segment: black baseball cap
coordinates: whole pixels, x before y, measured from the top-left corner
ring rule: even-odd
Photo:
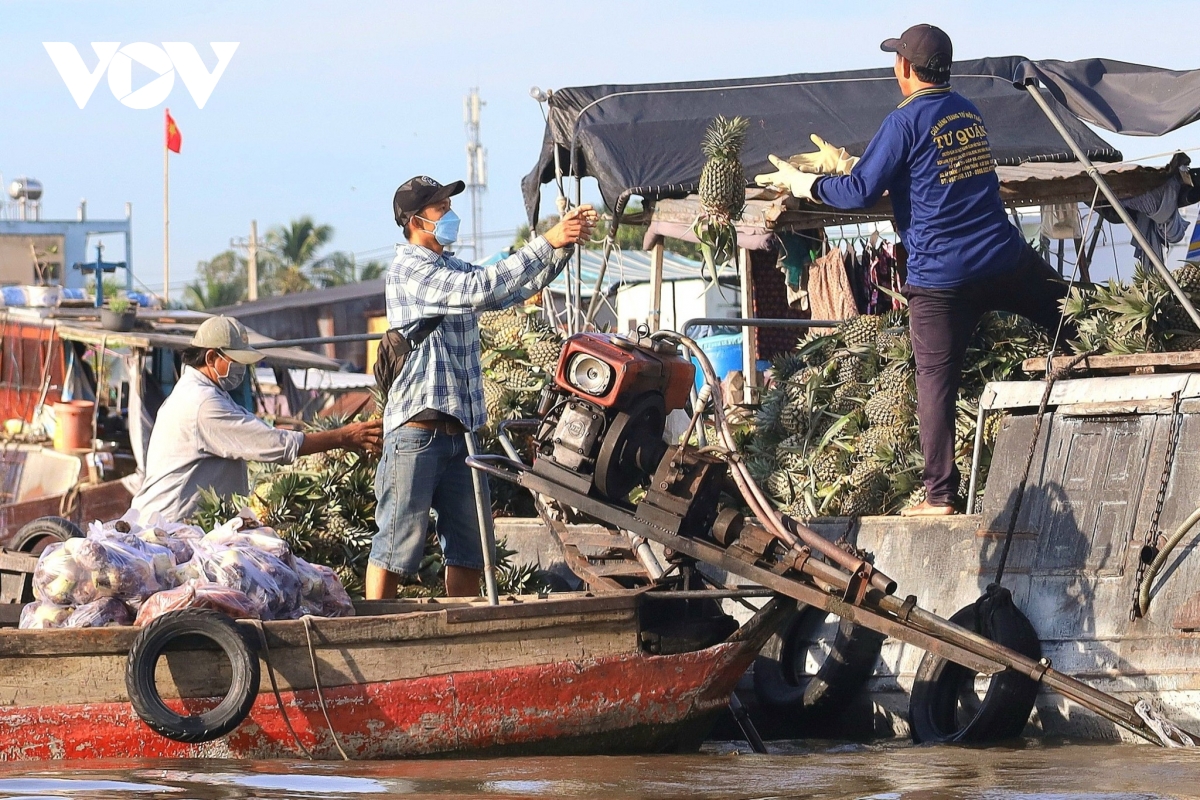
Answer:
[[[898,38],[891,38],[882,42],[880,46],[882,51],[898,53],[917,67],[925,69],[947,69],[953,61],[952,43],[948,35],[938,27],[927,24],[918,24],[909,28]]]
[[[461,193],[465,188],[464,182],[460,180],[444,185],[427,176],[416,176],[403,183],[395,192],[393,202],[394,213],[397,224],[403,227],[407,222],[409,217],[426,207]]]

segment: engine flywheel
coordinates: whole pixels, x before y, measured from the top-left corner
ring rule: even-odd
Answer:
[[[594,474],[596,487],[601,494],[615,501],[624,501],[632,490],[652,471],[665,450],[662,438],[665,429],[666,415],[663,396],[653,393],[648,393],[635,401],[628,411],[618,413],[606,432],[597,460]]]

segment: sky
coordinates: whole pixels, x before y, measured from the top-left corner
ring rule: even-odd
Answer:
[[[488,251],[505,246],[524,217],[519,182],[537,160],[544,120],[528,90],[601,83],[692,80],[890,66],[878,43],[917,22],[936,23],[953,37],[957,59],[1014,54],[1037,58],[1105,57],[1179,69],[1200,68],[1191,37],[1172,34],[1194,19],[1195,2],[1043,2],[1007,8],[996,3],[838,3],[568,2],[274,2],[0,2],[4,123],[0,130],[0,172],[7,181],[24,174],[44,183],[43,218],[74,218],[80,198],[87,198],[90,218],[121,218],[126,201],[133,207],[133,267],[139,283],[156,290],[162,286],[163,107],[169,107],[183,135],[182,154],[170,156],[172,295],[194,275],[196,263],[229,248],[230,237],[247,237],[251,218],[264,230],[306,214],[335,228],[329,248],[353,252],[361,259],[388,258],[398,235],[389,203],[396,186],[413,175],[427,174],[446,182],[466,174],[462,97],[475,85],[485,101],[481,129],[490,167],[482,217]],[[119,103],[103,78],[83,110],[77,107],[42,42],[72,42],[90,70],[98,63],[89,42],[192,42],[209,70],[217,61],[209,42],[239,42],[238,48],[202,110],[178,78],[164,104],[146,110]],[[1129,158],[1200,146],[1200,126],[1155,139],[1103,135]],[[132,89],[156,76],[135,64]],[[112,241],[105,258],[120,257],[120,242]]]

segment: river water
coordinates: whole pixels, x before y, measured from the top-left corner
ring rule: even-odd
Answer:
[[[512,800],[519,798],[571,798],[681,800],[721,800],[736,798],[809,798],[816,800],[1139,800],[1200,797],[1200,751],[1167,750],[1139,745],[1029,742],[1018,748],[915,747],[907,744],[861,745],[771,743],[772,756],[744,754],[734,745],[708,745],[699,755],[671,756],[442,760],[344,763],[211,761],[0,764],[0,799],[99,798],[110,800],[273,798],[341,799],[346,798],[448,798]]]

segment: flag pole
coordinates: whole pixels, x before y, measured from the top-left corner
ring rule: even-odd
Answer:
[[[170,300],[169,234],[169,149],[168,145],[169,139],[169,109],[166,108],[164,122],[163,197],[163,236],[164,282],[163,295],[164,307],[168,307]]]

